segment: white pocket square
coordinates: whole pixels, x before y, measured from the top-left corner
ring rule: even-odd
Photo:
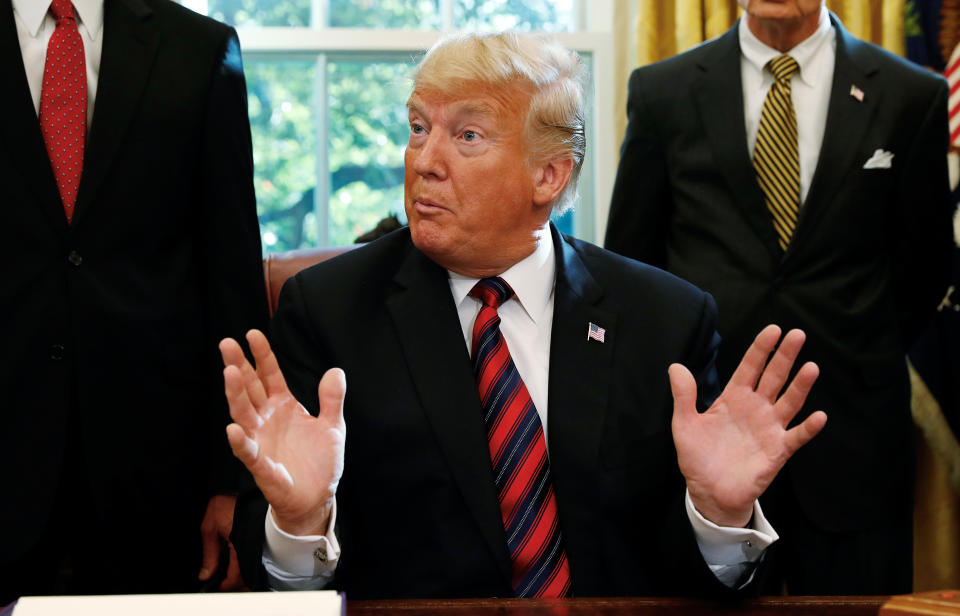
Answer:
[[[876,149],[872,156],[869,158],[863,166],[864,169],[888,169],[892,167],[893,153],[880,149]]]

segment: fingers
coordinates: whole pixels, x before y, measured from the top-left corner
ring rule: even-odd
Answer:
[[[202,547],[202,556],[201,569],[198,575],[199,580],[204,581],[209,580],[217,569],[220,549],[219,535],[216,529],[211,526],[204,524],[201,529]]]
[[[268,396],[287,393],[288,389],[276,359],[265,336],[259,330],[253,329],[248,332],[246,337],[254,357],[257,367],[257,372]]]
[[[323,376],[318,386],[318,396],[320,408],[320,416],[333,424],[338,425],[343,422],[343,404],[346,392],[346,379],[344,371],[339,368],[330,368]]]
[[[240,369],[242,380],[250,398],[256,408],[261,408],[266,402],[267,397],[263,386],[254,368],[246,358],[240,345],[234,339],[226,338],[221,341],[219,347],[225,366],[233,365]]]
[[[787,380],[789,374],[805,340],[805,333],[798,329],[793,329],[784,336],[772,358],[764,369],[756,391],[772,402],[775,401]]]
[[[785,392],[774,406],[774,410],[783,425],[788,424],[800,410],[819,375],[819,368],[814,362],[807,362],[802,366]]]
[[[245,431],[240,425],[234,423],[227,426],[226,430],[229,444],[235,456],[252,472],[257,460],[259,452],[259,446],[255,440],[249,437]]]
[[[744,355],[740,363],[727,384],[748,387],[752,389],[757,386],[758,381],[770,355],[779,340],[781,331],[777,325],[767,325],[757,336]]]
[[[790,456],[807,443],[822,430],[826,423],[827,419],[827,415],[822,411],[816,411],[808,417],[802,423],[787,431],[784,440],[784,444],[786,448],[788,457]]]
[[[681,364],[675,363],[668,368],[669,379],[674,401],[674,421],[687,422],[697,415],[696,405],[697,391],[696,381],[688,369]]]
[[[228,592],[240,590],[243,586],[243,581],[240,570],[236,551],[232,543],[228,541],[227,545],[229,553],[229,561],[226,575],[219,587],[220,591]]]
[[[224,370],[224,388],[229,407],[231,418],[248,432],[252,433],[261,426],[263,422],[248,395],[240,369],[234,365],[228,365]]]

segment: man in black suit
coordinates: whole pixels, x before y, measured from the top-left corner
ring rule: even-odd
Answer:
[[[0,605],[20,595],[59,592],[164,592],[199,588],[198,572],[210,579],[230,527],[237,470],[221,433],[228,412],[222,389],[216,341],[267,319],[252,174],[251,145],[238,43],[234,30],[165,0],[84,0],[48,2],[0,1],[0,81],[5,84],[0,129],[0,181],[4,189],[2,237],[3,289],[0,293],[1,387],[6,400],[0,439],[0,494]],[[49,94],[43,72],[76,69],[86,76],[86,100],[77,103],[77,120],[86,121],[79,189],[70,194],[61,187],[55,149],[40,130],[51,117],[66,113]],[[65,35],[82,42],[82,54],[69,55],[76,65],[55,67],[52,37],[61,46]],[[72,571],[71,584],[57,582],[60,570]],[[201,523],[204,519],[205,558],[201,564]]]
[[[722,395],[715,380],[715,309],[711,297],[671,275],[560,234],[548,221],[551,211],[570,205],[584,152],[582,65],[577,55],[544,38],[509,33],[455,38],[436,44],[419,66],[409,104],[410,137],[405,160],[405,206],[411,226],[301,273],[285,285],[272,329],[276,358],[260,332],[247,335],[258,366],[255,372],[232,339],[222,342],[226,389],[235,423],[227,428],[231,445],[263,491],[240,497],[234,536],[246,581],[254,587],[305,588],[330,584],[355,598],[400,597],[627,595],[721,593],[743,585],[774,534],[753,504],[787,457],[820,430],[827,417],[819,412],[791,431],[783,430],[816,378],[817,366],[806,364],[781,399],[777,400],[804,334],[790,331],[763,371],[780,335],[777,327],[765,328]]]
[[[630,80],[627,129],[607,227],[606,248],[671,271],[715,295],[719,309],[718,330],[724,341],[717,360],[720,379],[730,375],[757,327],[768,322],[801,328],[809,335],[802,358],[816,361],[825,373],[798,419],[821,407],[832,412],[830,425],[818,440],[796,456],[761,502],[783,537],[776,550],[781,571],[770,591],[780,592],[785,577],[788,592],[804,594],[887,594],[911,591],[913,442],[905,352],[942,297],[946,286],[950,239],[947,169],[946,83],[942,79],[849,34],[819,0],[744,2],[745,18],[724,35],[689,52],[635,71]],[[768,209],[765,147],[774,139],[761,118],[775,79],[766,63],[787,51],[799,69],[787,82],[794,110],[799,183],[791,237],[783,238],[783,209]]]

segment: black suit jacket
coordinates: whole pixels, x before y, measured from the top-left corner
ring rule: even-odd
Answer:
[[[0,390],[4,393],[3,427],[0,431],[0,484],[0,562],[8,562],[32,546],[48,521],[68,441],[73,438],[82,459],[67,462],[87,468],[91,493],[87,506],[116,528],[124,542],[138,541],[139,563],[171,557],[197,573],[199,563],[190,553],[170,554],[188,545],[195,553],[199,547],[199,521],[212,490],[231,490],[225,469],[214,470],[230,455],[223,432],[228,419],[216,343],[224,336],[241,337],[247,328],[266,324],[266,305],[252,177],[251,145],[238,43],[234,30],[165,0],[106,0],[99,81],[73,224],[67,225],[26,80],[10,1],[0,1],[0,82],[6,85],[0,104],[0,177],[3,223],[0,227]]]
[[[329,367],[342,366],[347,376],[345,469],[338,491],[338,535],[344,551],[334,584],[352,597],[456,597],[511,596],[510,567],[472,366],[450,290],[447,272],[414,247],[406,228],[299,274],[286,283],[272,327],[273,342],[288,384],[299,400],[316,415],[318,380]],[[552,231],[557,265],[549,379],[548,449],[575,595],[690,594],[725,590],[704,565],[682,506],[683,487],[670,430],[672,403],[666,367],[681,361],[698,377],[702,399],[716,396],[714,306],[710,296],[665,273]],[[260,563],[265,505],[257,492],[240,500],[234,538],[248,584],[264,585]],[[590,322],[605,328],[605,343],[586,340]]]
[[[800,359],[818,362],[822,374],[798,419],[819,408],[830,416],[824,431],[790,460],[785,468],[807,515],[821,528],[846,531],[898,519],[910,523],[913,458],[905,351],[942,296],[946,285],[950,238],[947,174],[946,81],[853,36],[831,15],[836,33],[836,60],[826,127],[817,167],[792,240],[784,255],[780,250],[746,144],[737,27],[683,55],[634,71],[629,84],[628,122],[605,240],[607,248],[664,268],[714,294],[719,308],[719,331],[724,341],[718,360],[720,379],[726,379],[757,332],[768,323],[804,328],[809,338]],[[894,154],[890,169],[862,168],[878,148]],[[852,85],[863,91],[862,102],[851,94]]]

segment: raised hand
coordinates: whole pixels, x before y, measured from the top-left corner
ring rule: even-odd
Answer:
[[[757,336],[721,394],[708,410],[700,415],[696,409],[697,389],[695,379],[683,365],[670,365],[669,374],[674,400],[672,428],[680,469],[684,476],[694,505],[703,516],[717,525],[743,527],[748,523],[753,511],[753,502],[763,493],[792,454],[814,437],[825,426],[827,416],[819,410],[791,429],[785,428],[802,406],[820,371],[814,363],[804,364],[781,397],[781,392],[805,339],[802,330],[791,330],[777,348],[781,332],[777,326],[769,325]],[[775,347],[776,351],[767,363]]]
[[[336,490],[343,470],[345,431],[343,404],[346,388],[345,374],[338,368],[329,369],[323,376],[318,387],[320,410],[318,418],[311,416],[289,391],[269,344],[261,332],[252,329],[246,336],[254,357],[256,369],[247,361],[238,343],[229,337],[220,342],[220,349],[226,367],[224,371],[225,389],[233,422],[227,428],[228,440],[235,455],[245,464],[272,508],[276,523],[282,530],[295,535],[314,535],[326,532]]]

